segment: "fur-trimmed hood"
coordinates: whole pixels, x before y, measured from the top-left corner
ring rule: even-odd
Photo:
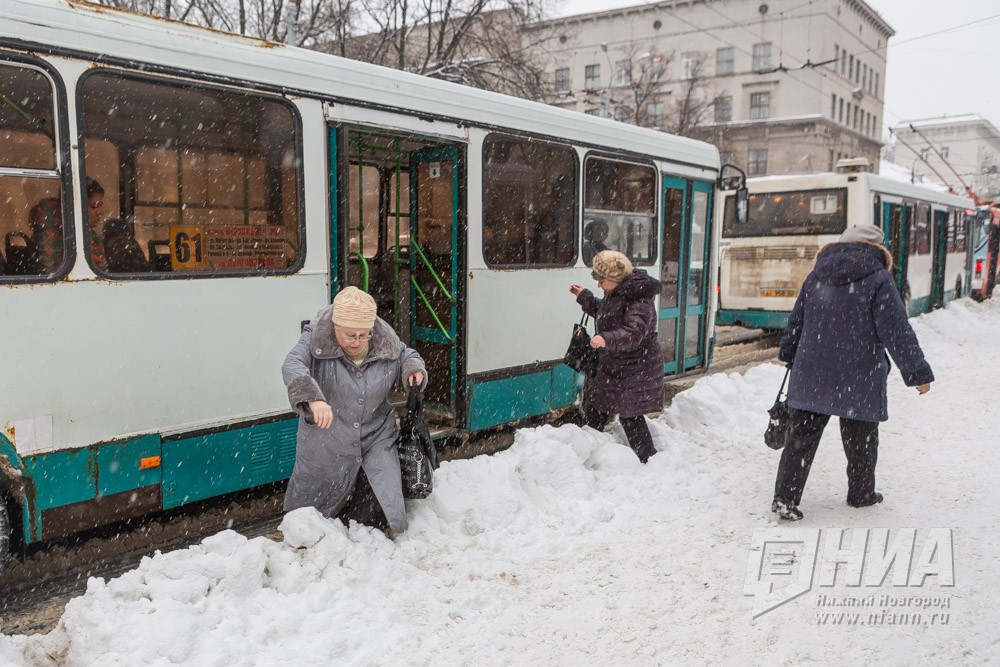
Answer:
[[[334,326],[331,319],[333,306],[331,304],[319,312],[312,321],[313,328],[311,353],[314,358],[321,359],[332,359],[344,356],[344,352],[334,334]],[[376,317],[369,346],[369,353],[366,357],[365,361],[380,359],[399,359],[401,340],[389,324],[380,318]]]
[[[892,254],[883,246],[867,242],[829,243],[821,249],[817,255],[814,273],[817,280],[822,284],[842,285],[857,281],[877,271],[892,268]]]
[[[621,283],[613,292],[619,297],[629,301],[652,298],[660,293],[661,285],[660,281],[651,276],[644,269],[633,269],[632,273],[624,279]]]

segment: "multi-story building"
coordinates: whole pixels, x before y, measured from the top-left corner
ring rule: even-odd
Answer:
[[[891,132],[899,139],[893,150],[895,164],[911,168],[911,173],[935,171],[948,183],[961,191],[961,186],[951,170],[955,170],[975,193],[984,199],[1000,197],[1000,132],[992,123],[976,114],[936,118],[900,122]]]
[[[669,0],[627,8],[544,21],[527,29],[548,34],[544,47],[554,92],[551,104],[701,138],[716,143],[726,160],[756,175],[831,170],[840,157],[865,157],[877,166],[881,143],[887,43],[895,31],[862,0],[698,0]]]

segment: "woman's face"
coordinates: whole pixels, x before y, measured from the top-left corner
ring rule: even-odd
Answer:
[[[88,199],[88,211],[89,221],[92,229],[99,231],[99,225],[104,219],[104,194],[93,194]]]
[[[372,329],[357,328],[335,327],[334,333],[338,343],[347,354],[352,356],[358,354],[364,347],[371,338]]]
[[[612,292],[621,284],[604,278],[598,279],[598,287],[602,289],[606,297]]]

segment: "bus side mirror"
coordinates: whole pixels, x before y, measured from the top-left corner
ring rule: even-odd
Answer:
[[[738,224],[746,224],[748,220],[748,201],[749,197],[748,188],[744,187],[739,187],[736,192],[736,217]]]
[[[727,163],[720,166],[718,185],[720,190],[736,190],[735,205],[736,220],[738,224],[745,224],[748,220],[748,201],[749,197],[745,171],[732,164]]]

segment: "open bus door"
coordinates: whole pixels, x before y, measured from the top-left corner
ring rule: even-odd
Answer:
[[[947,211],[932,211],[933,229],[932,266],[932,278],[930,300],[930,309],[940,308],[944,306],[945,294],[945,270],[947,251]]]
[[[910,222],[913,218],[912,207],[901,203],[883,202],[882,223],[885,235],[884,245],[890,251],[893,261],[892,273],[908,315],[910,315],[910,287],[907,280],[909,231]]]
[[[991,298],[996,282],[998,263],[998,254],[1000,254],[1000,206],[990,205],[990,219],[987,228],[987,251],[985,260],[986,272],[982,288],[982,298]]]

